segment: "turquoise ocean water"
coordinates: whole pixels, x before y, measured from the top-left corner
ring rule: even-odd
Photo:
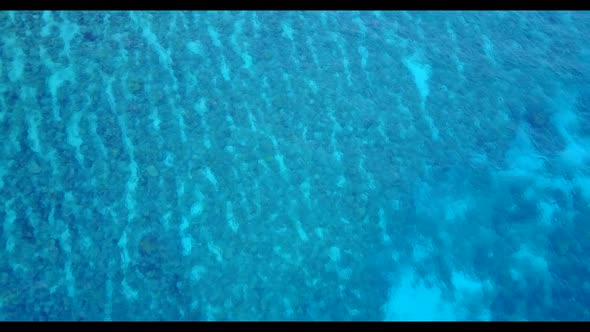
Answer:
[[[271,12],[48,12],[0,12],[0,320],[590,320],[590,42],[590,12]]]

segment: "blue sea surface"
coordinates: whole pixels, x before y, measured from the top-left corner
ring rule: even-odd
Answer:
[[[158,12],[0,11],[0,320],[150,320],[265,321],[270,320],[405,321],[590,320],[590,12],[444,12],[266,11]]]

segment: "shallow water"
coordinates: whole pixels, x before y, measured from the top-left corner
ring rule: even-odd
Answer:
[[[0,12],[0,320],[590,320],[589,250],[590,176],[590,44],[590,15],[584,12]]]

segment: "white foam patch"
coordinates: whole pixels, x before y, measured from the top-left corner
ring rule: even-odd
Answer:
[[[341,252],[340,248],[336,247],[337,246],[333,246],[329,248],[329,250],[328,255],[333,262],[339,262],[341,258]]]
[[[47,153],[46,157],[50,164],[52,171],[52,175],[55,176],[59,175],[59,163],[57,155],[58,155],[57,151],[55,149],[51,148],[51,150]]]
[[[225,81],[229,81],[230,79],[230,70],[226,60],[224,56],[221,56],[221,74]]]
[[[521,265],[523,267],[533,268],[536,272],[542,275],[549,275],[549,266],[547,261],[542,255],[535,253],[529,248],[523,245],[513,256]]]
[[[217,246],[211,242],[209,241],[207,244],[208,249],[211,254],[213,254],[218,263],[223,263],[223,257],[221,249]]]
[[[299,236],[302,241],[306,242],[308,241],[308,237],[307,234],[303,228],[303,227],[299,218],[294,218],[293,217],[296,229],[296,230]]]
[[[451,278],[454,290],[453,301],[449,300],[443,296],[443,291],[437,284],[436,279],[429,283],[419,279],[413,270],[405,270],[401,275],[399,282],[390,290],[388,302],[383,306],[386,321],[446,321],[469,320],[491,320],[490,304],[484,296],[494,286],[488,281],[482,281],[461,271],[453,271]]]
[[[195,109],[197,113],[201,116],[204,116],[208,109],[207,108],[206,99],[202,97],[201,97],[197,103],[195,103]]]
[[[457,45],[457,38],[456,34],[452,28],[450,23],[448,20],[446,23],[446,29],[450,36],[453,43],[453,46],[454,52],[451,57],[452,57],[458,72],[462,74],[464,70],[464,65],[458,56]]]
[[[369,188],[372,190],[376,189],[376,182],[373,175],[364,168],[364,162],[365,158],[364,156],[360,158],[358,168],[360,169],[360,173],[367,179],[367,183],[369,184]]]
[[[49,78],[47,82],[52,99],[53,103],[53,109],[54,119],[57,121],[61,121],[61,117],[59,113],[59,107],[57,104],[57,98],[58,90],[63,86],[65,82],[75,82],[75,75],[73,70],[69,67],[63,69],[55,70]]]
[[[414,53],[411,57],[406,57],[403,61],[404,65],[409,69],[413,76],[421,98],[423,104],[429,95],[429,87],[428,82],[430,78],[431,72],[431,65],[427,64],[420,61],[420,57],[418,53]]]
[[[97,117],[95,113],[91,113],[88,115],[88,119],[89,127],[90,131],[95,138],[97,142],[98,148],[103,158],[107,159],[108,155],[107,150],[99,134],[98,135],[97,124]]]
[[[191,236],[187,233],[187,230],[189,226],[189,220],[183,216],[181,225],[179,227],[180,234],[181,238],[181,242],[183,250],[182,255],[185,256],[189,256],[192,252],[193,244],[193,240]]]
[[[336,42],[338,45],[341,52],[342,63],[344,68],[344,72],[346,76],[347,82],[347,83],[349,87],[353,85],[352,79],[352,75],[350,71],[350,67],[349,58],[346,51],[346,46],[342,40],[342,37],[338,34],[334,32],[332,34],[334,42]]]
[[[20,47],[13,46],[13,58],[8,74],[8,76],[11,82],[14,82],[22,79],[24,71],[24,66],[25,56],[23,51]]]
[[[206,307],[206,320],[209,321],[215,321],[217,320],[216,316],[218,315],[221,310],[217,307],[216,307],[209,304]]]
[[[555,189],[560,191],[569,197],[575,185],[571,181],[567,180],[562,177],[549,177],[539,176],[535,178],[536,182],[537,189]]]
[[[580,168],[588,164],[590,160],[590,140],[586,139],[579,139],[579,142],[571,140],[560,154],[561,160],[568,166],[575,168]]]
[[[80,29],[78,25],[69,21],[64,15],[62,11],[61,15],[62,21],[59,25],[60,37],[64,40],[64,49],[63,51],[69,58],[70,54],[70,45],[73,38],[80,34]]]
[[[196,202],[194,202],[191,206],[190,214],[192,218],[193,218],[197,217],[201,215],[204,209],[204,201],[205,197],[204,196],[200,191],[196,191]]]
[[[455,290],[455,297],[456,303],[461,305],[455,305],[458,311],[456,315],[465,321],[467,319],[472,320],[487,321],[491,320],[490,303],[485,298],[486,291],[492,289],[493,285],[490,281],[483,282],[474,276],[468,275],[461,271],[453,271],[451,279]],[[469,317],[473,314],[468,311],[469,308],[473,308],[475,304],[482,305],[484,307],[478,308],[480,312],[474,317]]]
[[[36,235],[37,234],[37,230],[39,227],[40,219],[39,221],[39,216],[34,213],[33,211],[34,211],[32,207],[28,207],[26,213],[27,218],[29,221],[34,230],[34,234]]]
[[[319,87],[315,80],[310,79],[306,79],[307,83],[313,94],[318,94],[319,90]]]
[[[331,120],[333,124],[333,127],[330,139],[330,146],[333,150],[332,154],[336,161],[341,162],[343,155],[343,154],[338,148],[338,141],[336,136],[338,132],[342,131],[343,129],[342,127],[338,121],[334,113],[334,109],[330,107],[328,114],[328,115]]]
[[[559,205],[554,202],[548,202],[542,201],[537,204],[537,205],[541,213],[541,223],[545,225],[551,225],[553,224],[554,216],[555,212],[559,210]]]
[[[203,50],[204,48],[201,42],[197,40],[195,40],[187,43],[187,47],[193,54],[201,56],[204,55],[204,51]]]
[[[307,36],[306,39],[306,44],[312,56],[313,63],[315,64],[316,68],[319,68],[320,66],[319,58],[316,51],[314,46],[313,45],[313,39],[309,36]]]
[[[243,36],[243,31],[244,19],[238,19],[234,24],[234,31],[230,38],[230,42],[235,53],[239,55],[243,62],[242,68],[247,70],[251,72],[251,68],[253,63],[253,59],[251,55],[247,50],[248,46],[247,42],[241,38],[239,38]],[[243,47],[240,47],[238,40],[242,39]]]
[[[434,122],[434,120],[426,111],[425,103],[429,95],[429,86],[428,82],[431,75],[431,67],[429,64],[422,62],[420,53],[416,52],[411,56],[403,59],[404,64],[412,74],[421,99],[421,106],[424,118],[428,125],[431,132],[432,139],[436,141],[439,139],[440,133]]]
[[[47,37],[49,36],[51,32],[51,28],[55,25],[55,23],[53,19],[53,15],[51,11],[43,11],[42,17],[44,22],[44,25],[42,26],[41,33],[40,33],[42,37]]]
[[[460,59],[457,54],[453,54],[453,56],[452,56],[456,66],[458,72],[462,74],[463,74],[464,70],[464,64]]]
[[[253,29],[256,34],[260,31],[261,23],[256,12],[255,11],[251,11],[251,22]]]
[[[432,117],[427,114],[425,114],[425,119],[431,131],[432,139],[436,141],[437,140],[438,140],[440,136],[440,132],[439,130],[434,123],[434,121]]]
[[[209,166],[208,168],[208,166],[204,168],[203,173],[205,177],[215,188],[217,191],[218,186],[218,182],[217,179]]]
[[[347,182],[345,177],[341,175],[339,175],[337,180],[336,184],[339,188],[343,188],[346,184],[346,182]]]
[[[483,39],[483,49],[486,56],[493,64],[496,64],[496,60],[494,56],[493,44],[489,38],[490,37],[484,36]]]
[[[242,67],[243,68],[251,72],[252,71],[253,59],[249,52],[245,51],[247,50],[243,50],[240,52],[240,56],[242,60],[244,63]]]
[[[65,278],[66,286],[68,293],[69,297],[75,297],[75,282],[74,277],[72,271],[72,257],[71,238],[69,228],[67,228],[67,225],[64,225],[65,229],[61,234],[59,239],[60,245],[62,249],[65,254],[65,259],[64,268],[66,276]],[[66,195],[71,196],[71,192]],[[73,198],[69,198],[71,199],[66,200],[73,200]]]
[[[359,46],[358,49],[359,54],[361,57],[361,67],[363,70],[366,69],[367,64],[369,55],[369,53],[366,47],[362,46]]]
[[[166,154],[166,156],[164,160],[164,165],[171,168],[174,166],[174,155],[169,151],[167,151]]]
[[[572,92],[561,90],[552,101],[551,106],[555,113],[552,119],[554,125],[566,143],[566,146],[560,154],[560,158],[564,165],[576,169],[586,165],[590,158],[590,140],[586,137],[580,137],[578,132],[580,119],[575,110],[575,106],[577,95]]]
[[[284,158],[284,156],[280,153],[276,153],[274,156],[274,158],[277,163],[278,164],[280,173],[285,179],[288,178],[288,173]]]
[[[85,235],[81,237],[83,238],[82,239],[81,243],[82,247],[85,251],[90,250],[93,246],[93,242],[89,236]]]
[[[412,247],[412,257],[415,262],[419,262],[423,261],[429,257],[433,254],[434,248],[430,240],[427,240],[423,239],[420,241],[415,241],[415,242]]]
[[[552,100],[551,107],[555,112],[552,118],[553,123],[562,137],[567,140],[571,140],[573,134],[575,134],[578,129],[579,119],[575,111],[575,107],[576,95],[573,93],[561,90]]]
[[[212,42],[216,47],[221,48],[222,46],[221,41],[219,37],[219,33],[214,27],[210,26],[208,26],[207,30],[210,38]]]
[[[14,200],[13,199],[4,203],[5,215],[3,227],[3,235],[6,240],[5,249],[6,247],[6,252],[11,253],[14,251],[15,245],[15,240],[13,232],[13,226],[17,216],[15,211],[13,210],[11,206]]]
[[[282,36],[292,41],[294,40],[294,31],[292,27],[288,24],[285,22],[281,22],[282,34]]]
[[[470,203],[468,199],[462,199],[450,201],[445,204],[445,221],[465,220],[466,214],[470,207]]]
[[[575,110],[576,95],[570,91],[561,90],[553,99],[550,106],[553,112],[552,122],[565,143],[565,147],[558,155],[558,165],[573,172],[573,179],[571,180],[559,175],[551,175],[546,172],[545,165],[547,158],[537,152],[525,127],[521,126],[518,131],[515,140],[505,156],[507,168],[498,172],[500,179],[511,182],[520,181],[535,186],[530,188],[531,194],[535,194],[535,190],[559,190],[569,198],[576,187],[580,189],[582,196],[590,202],[589,184],[583,167],[590,161],[590,139],[579,135],[579,118]],[[551,226],[557,207],[556,203],[551,201],[541,201],[537,205],[541,214],[540,223]],[[571,220],[571,215],[565,218]],[[530,199],[537,199],[531,195]]]
[[[316,228],[314,233],[315,233],[317,237],[321,240],[325,239],[325,232],[323,228]],[[348,223],[350,222],[346,222],[344,223]]]
[[[69,296],[71,297],[75,297],[76,295],[75,279],[73,275],[72,266],[72,262],[71,258],[70,258],[66,260],[64,269],[65,271],[65,276],[66,288]]]
[[[122,283],[121,284],[123,289],[123,293],[126,299],[132,301],[137,299],[139,294],[138,291],[131,287],[128,283],[126,279],[123,279]]]
[[[153,106],[152,111],[148,117],[152,122],[152,126],[156,132],[159,132],[160,130],[160,126],[161,122],[162,122],[160,118],[156,107],[154,107]]]
[[[306,177],[305,181],[302,182],[299,187],[307,204],[309,207],[311,204],[311,184],[308,177],[307,179]]]
[[[288,298],[283,298],[283,301],[282,301],[284,309],[284,313],[286,318],[286,320],[294,320],[295,316],[295,313],[294,308],[291,302]]]
[[[505,171],[499,172],[503,175],[514,178],[521,178],[534,179],[538,174],[544,170],[545,164],[545,157],[538,153],[531,141],[530,137],[526,131],[521,127],[518,132],[514,142],[508,151],[505,157],[509,168]]]
[[[191,270],[191,274],[190,274],[192,282],[198,282],[202,277],[206,271],[206,268],[202,266],[198,265],[193,267]]]
[[[107,100],[109,104],[112,111],[116,111],[116,103],[115,98],[113,92],[113,86],[112,86],[115,79],[116,78],[110,77],[107,80],[106,84],[105,93],[107,97]]]
[[[162,218],[162,224],[165,230],[168,231],[170,228],[170,223],[172,219],[172,213],[168,211],[168,212],[165,213]]]
[[[440,204],[440,200],[434,198],[438,197],[433,193],[433,190],[430,184],[424,181],[416,182],[415,188],[416,212],[423,215],[432,217],[433,210],[430,208],[433,203]]]
[[[246,113],[248,113],[248,121],[250,125],[250,129],[254,132],[257,132],[258,130],[256,123],[256,120],[254,115],[250,110]]]
[[[233,210],[233,206],[232,202],[228,201],[227,203],[226,201],[226,219],[231,230],[235,233],[237,233],[239,226],[238,222],[236,221],[235,216]]]
[[[127,235],[126,231],[124,231],[119,241],[118,242],[118,246],[120,250],[121,266],[124,271],[128,266],[130,262],[130,259],[127,247],[128,242]]]
[[[126,185],[127,192],[126,195],[126,207],[129,213],[128,218],[129,221],[133,220],[136,214],[136,205],[135,194],[136,190],[139,180],[138,171],[139,169],[137,164],[133,159],[129,164],[130,175]]]
[[[184,195],[185,191],[185,182],[181,180],[178,178],[176,178],[176,189],[178,200],[180,201]]]
[[[181,141],[183,143],[187,143],[186,126],[184,120],[184,110],[180,109],[177,109],[176,111],[179,127],[180,131]]]
[[[379,208],[378,215],[379,221],[378,225],[381,230],[382,234],[382,239],[384,243],[388,243],[392,241],[387,233],[387,228],[388,221],[386,217],[385,212],[383,208]]]
[[[442,298],[442,292],[440,288],[434,285],[427,285],[423,281],[418,279],[413,271],[407,270],[401,277],[398,283],[390,291],[388,302],[383,307],[386,321],[454,321],[462,318],[454,316],[456,311],[453,305]]]
[[[80,147],[83,141],[80,135],[80,121],[83,114],[82,112],[74,112],[71,117],[68,123],[67,128],[67,140],[68,144],[72,146],[76,151],[76,157],[80,164],[84,163],[83,162],[84,158],[80,151]]]
[[[484,287],[482,283],[474,277],[466,275],[464,272],[458,271],[453,271],[452,276],[452,282],[455,289],[461,292],[466,293],[481,293]]]
[[[39,154],[41,153],[41,140],[39,136],[39,127],[41,123],[41,119],[42,117],[40,112],[37,109],[33,108],[26,113],[26,120],[28,125],[27,136],[32,151]]]
[[[158,55],[160,64],[164,67],[169,68],[172,64],[172,59],[170,55],[170,51],[165,49],[160,43],[157,37],[150,27],[149,22],[145,22],[141,25],[142,27],[142,35],[155,50]]]
[[[353,84],[352,79],[352,75],[350,71],[350,66],[348,58],[345,58],[341,61],[343,62],[344,72],[345,72],[348,86],[352,86]]]

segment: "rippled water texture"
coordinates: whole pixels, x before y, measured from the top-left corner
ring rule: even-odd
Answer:
[[[590,224],[590,12],[82,12],[0,12],[0,320],[590,320]]]

